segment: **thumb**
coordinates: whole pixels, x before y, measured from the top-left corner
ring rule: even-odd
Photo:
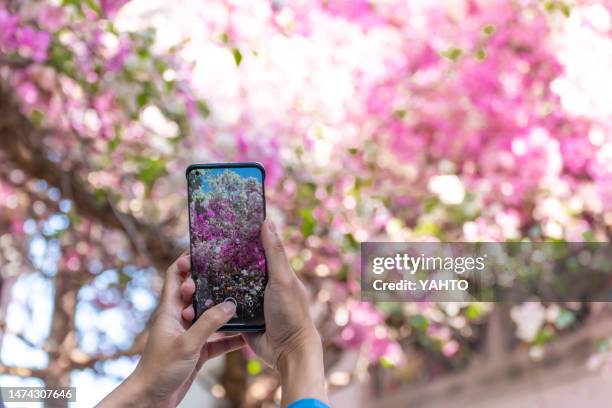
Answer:
[[[262,242],[265,253],[269,280],[271,283],[286,284],[290,283],[294,275],[289,263],[283,244],[272,221],[266,219],[262,225]]]
[[[236,305],[232,302],[223,302],[205,311],[190,328],[186,331],[185,335],[188,343],[194,347],[194,349],[200,349],[207,341],[209,337],[225,324],[234,316],[236,309]]]

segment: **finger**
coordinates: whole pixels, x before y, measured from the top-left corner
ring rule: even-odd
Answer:
[[[191,270],[191,265],[189,253],[186,253],[185,256],[181,256],[178,260],[177,263],[177,267],[181,275],[184,276],[188,274]]]
[[[187,256],[188,252],[184,251],[167,269],[165,279],[163,292],[163,296],[167,299],[173,298],[174,296],[178,296],[178,288],[180,284],[181,280],[178,265],[183,258]]]
[[[210,336],[218,330],[222,326],[228,322],[233,316],[236,310],[236,305],[232,302],[223,302],[211,308],[204,312],[185,334],[194,345],[199,344],[201,348]]]
[[[261,333],[242,333],[241,335],[245,341],[245,342],[256,355],[262,359],[262,361],[271,367],[274,367],[274,351],[266,341],[266,336]]]
[[[193,307],[193,305],[189,305],[188,307],[182,310],[181,316],[183,320],[187,323],[191,324],[192,323],[195,316],[195,311]]]
[[[211,342],[222,339],[223,338],[227,336],[223,333],[217,332],[215,333],[214,333],[208,338],[208,342]]]
[[[210,359],[218,356],[241,348],[246,345],[244,338],[240,335],[234,335],[236,336],[225,337],[213,341],[209,341],[205,347],[205,351],[207,359]]]
[[[181,284],[180,288],[180,292],[183,303],[187,305],[187,304],[191,304],[193,299],[193,295],[195,292],[195,284],[192,278],[190,277],[189,277]]]
[[[259,345],[263,337],[262,333],[250,333],[246,332],[241,334],[246,344],[253,350],[259,349]]]
[[[292,280],[294,274],[289,264],[285,250],[281,240],[276,231],[274,224],[269,220],[265,220],[262,226],[262,243],[265,251],[269,280],[272,283],[287,284]]]

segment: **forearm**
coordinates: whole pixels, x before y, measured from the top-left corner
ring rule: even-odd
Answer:
[[[326,393],[322,345],[318,338],[306,346],[295,350],[282,358],[279,362],[279,370],[281,379],[282,397],[281,406],[285,407],[292,402],[300,399],[309,398],[316,398],[328,404],[328,398]]]
[[[97,405],[97,408],[112,408],[135,407],[133,408],[143,407],[160,406],[161,401],[155,401],[149,388],[136,373],[132,373],[129,377]]]

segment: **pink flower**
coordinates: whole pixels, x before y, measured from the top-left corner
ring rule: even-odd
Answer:
[[[35,30],[32,26],[26,26],[17,29],[15,36],[18,51],[23,57],[30,58],[37,62],[41,62],[47,59],[47,54],[51,39],[50,33]]]
[[[22,81],[17,87],[17,93],[23,102],[29,106],[30,106],[36,103],[38,99],[38,93],[39,95],[38,89],[35,84],[30,81]]]
[[[10,52],[14,51],[15,46],[14,41],[14,36],[18,26],[19,18],[18,16],[10,14],[6,9],[0,7],[0,49]]]
[[[451,357],[455,355],[459,350],[460,348],[459,343],[455,340],[451,340],[443,345],[442,350],[442,354],[447,357]]]
[[[115,73],[121,70],[123,67],[127,58],[132,50],[131,43],[128,38],[121,38],[119,45],[114,55],[108,58],[108,62],[106,64],[106,69],[108,73]]]
[[[384,319],[383,314],[374,307],[371,303],[363,302],[349,301],[347,306],[349,310],[349,323],[341,330],[338,343],[343,346],[356,349],[365,346],[368,351],[368,357],[371,362],[376,362],[383,358],[389,363],[393,364],[397,364],[403,360],[403,354],[401,348],[397,342],[390,338],[387,330],[383,329]]]
[[[110,17],[116,13],[122,6],[126,4],[129,0],[101,0],[102,13],[108,17]]]
[[[10,229],[12,235],[13,233],[15,237],[23,235],[23,219],[19,218],[15,218],[11,220]]]
[[[586,138],[578,136],[576,137],[564,138],[561,142],[561,150],[563,157],[564,165],[568,168],[571,173],[578,175],[585,170],[589,163],[595,155],[595,148]]]
[[[66,20],[65,15],[64,8],[56,6],[45,6],[39,14],[37,19],[39,26],[43,29],[47,31],[52,32],[57,30],[64,25]]]

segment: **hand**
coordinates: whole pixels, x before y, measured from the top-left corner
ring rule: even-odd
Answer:
[[[321,348],[321,339],[309,313],[309,304],[307,291],[290,266],[282,243],[271,221],[265,221],[262,226],[262,242],[266,255],[268,274],[268,282],[264,296],[264,310],[266,330],[263,334],[245,334],[250,346],[267,364],[278,370],[283,362],[290,354],[303,350],[316,351]]]
[[[203,364],[209,359],[244,346],[246,341],[240,336],[213,338],[214,333],[235,314],[235,305],[228,301],[209,309],[192,325],[193,314],[186,322],[183,310],[191,304],[193,291],[188,295],[178,290],[187,278],[193,284],[190,275],[190,263],[188,254],[184,254],[168,268],[159,306],[153,318],[145,349],[135,371],[116,389],[100,403],[99,407],[141,406],[146,407],[175,407],[183,398]]]
[[[309,304],[306,290],[290,266],[282,243],[272,223],[267,220],[263,223],[261,237],[266,256],[268,273],[268,282],[264,297],[264,310],[266,329],[264,333],[247,333],[243,335],[250,346],[258,356],[270,366],[280,372],[282,391],[282,405],[286,406],[290,402],[303,398],[317,398],[326,402],[325,382],[321,339],[309,313]],[[181,292],[188,296],[192,295],[195,290],[195,285],[191,279],[186,279],[181,288]],[[183,312],[183,318],[188,321],[193,318],[193,306],[188,306]]]

